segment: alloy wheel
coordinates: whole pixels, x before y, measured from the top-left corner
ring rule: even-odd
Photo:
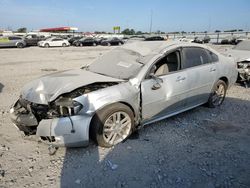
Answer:
[[[110,115],[106,120],[103,127],[103,137],[104,141],[111,145],[114,145],[122,141],[127,138],[130,133],[132,124],[131,123],[131,119],[129,115],[125,112],[121,111],[119,111]]]

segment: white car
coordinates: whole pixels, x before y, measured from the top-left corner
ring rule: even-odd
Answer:
[[[38,46],[43,47],[47,47],[45,48],[52,47],[61,47],[59,46],[63,47],[70,46],[70,44],[67,40],[57,37],[51,37],[53,38],[49,38],[43,41],[40,41],[38,44]]]

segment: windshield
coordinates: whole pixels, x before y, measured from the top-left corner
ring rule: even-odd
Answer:
[[[45,41],[49,41],[53,39],[54,38],[49,37],[45,39]]]
[[[121,48],[117,48],[113,50],[102,56],[95,61],[87,67],[87,70],[104,75],[106,75],[112,77],[126,80],[136,76],[143,65],[143,64],[139,62],[140,57],[142,56],[138,53],[127,49]]]
[[[242,41],[233,48],[233,49],[238,50],[245,50],[250,51],[250,40],[244,40]]]

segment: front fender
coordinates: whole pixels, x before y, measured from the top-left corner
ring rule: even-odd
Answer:
[[[123,83],[109,87],[92,92],[76,98],[74,100],[82,104],[83,105],[83,109],[80,113],[86,114],[93,115],[96,111],[101,109],[108,105],[119,102],[125,103],[129,104],[130,107],[132,107],[135,114],[135,117],[136,121],[139,116],[140,98],[140,90],[132,85],[128,82],[124,83]]]

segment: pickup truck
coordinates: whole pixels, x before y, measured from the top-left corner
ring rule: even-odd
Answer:
[[[45,36],[40,35],[30,34],[31,35],[26,35],[24,39],[26,43],[27,46],[37,46],[39,41],[44,40]]]

